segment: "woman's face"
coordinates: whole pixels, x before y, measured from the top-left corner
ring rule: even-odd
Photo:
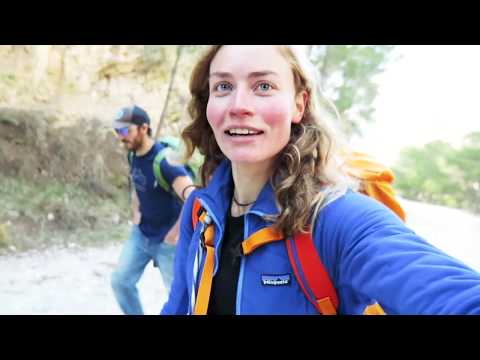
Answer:
[[[220,48],[210,65],[209,88],[209,98],[207,106],[207,117],[221,151],[235,164],[272,163],[275,157],[285,146],[288,142],[290,135],[291,124],[300,122],[302,118],[307,94],[303,92],[296,94],[292,69],[287,61],[275,46],[238,46],[233,45]]]

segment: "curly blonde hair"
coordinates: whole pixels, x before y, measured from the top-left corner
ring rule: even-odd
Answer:
[[[276,226],[288,237],[296,233],[308,231],[313,221],[325,200],[329,189],[348,182],[335,160],[336,145],[334,140],[333,129],[318,115],[316,72],[304,53],[294,46],[284,45],[278,48],[292,68],[296,92],[307,91],[308,99],[302,120],[297,124],[292,123],[290,138],[287,144],[277,156],[273,174],[270,179],[280,213],[276,220]],[[192,121],[181,133],[186,145],[187,157],[191,156],[196,148],[206,158],[201,170],[202,185],[206,187],[214,170],[225,157],[218,145],[206,116],[206,112],[209,95],[209,78],[210,64],[222,45],[216,45],[210,47],[199,60],[193,70],[190,82],[190,90],[192,97],[187,107]]]

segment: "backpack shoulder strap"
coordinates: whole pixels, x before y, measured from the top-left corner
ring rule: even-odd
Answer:
[[[128,194],[130,203],[132,203],[132,183],[131,170],[133,159],[133,155],[134,155],[133,151],[128,151],[127,154],[127,158],[130,169],[128,176],[127,174],[128,184]]]
[[[127,157],[128,163],[131,168],[133,160],[133,155],[134,155],[133,151],[128,151],[127,153]]]
[[[305,234],[300,234],[287,240],[287,246],[288,254],[295,276],[308,300],[313,304],[322,315],[335,315],[338,304],[338,298],[332,283],[327,272],[324,267],[316,249],[310,233]],[[192,209],[192,227],[195,229],[203,210],[200,202],[196,197]],[[300,271],[304,274],[305,280],[304,282]],[[313,294],[313,297],[307,289],[307,286]],[[295,258],[294,251],[297,255]]]
[[[289,259],[293,269],[296,278],[307,298],[322,315],[336,315],[338,306],[338,298],[334,287],[317,251],[312,238],[311,233],[304,233],[296,235],[292,238],[287,239],[287,248]]]
[[[337,294],[328,274],[321,260],[312,238],[311,233],[302,233],[286,240],[288,256],[296,278],[303,292],[308,299],[322,315],[336,315],[339,303]],[[276,232],[272,232],[275,236],[268,241],[264,241],[259,245],[256,236],[242,243],[243,251],[247,255],[264,243],[280,240],[283,236],[278,237]],[[191,212],[193,230],[195,229],[198,222],[205,210],[203,208],[198,198],[195,198]],[[364,315],[376,315],[385,314],[379,304],[376,303],[365,308]],[[267,229],[268,235],[272,235],[271,227]],[[261,230],[257,236],[265,237]]]
[[[339,304],[338,296],[331,280],[321,260],[312,238],[311,233],[304,233],[296,236],[287,240],[287,248],[289,259],[293,269],[296,278],[302,290],[307,298],[317,309],[323,315],[336,315]],[[365,307],[363,315],[387,315],[378,302],[375,302]]]
[[[195,198],[192,209],[192,228],[195,229],[201,214],[200,215],[202,208],[200,201],[197,199],[199,198]]]
[[[175,149],[179,149],[181,142],[180,138],[172,136],[165,136],[160,139],[159,142],[165,144],[165,145]]]
[[[163,175],[161,171],[161,164],[162,160],[166,157],[168,149],[168,146],[166,146],[160,150],[156,155],[153,162],[153,170],[155,178],[158,184],[159,185],[167,192],[171,190],[171,186],[170,185]]]

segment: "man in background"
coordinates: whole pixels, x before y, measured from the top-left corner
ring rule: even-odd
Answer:
[[[138,106],[133,106],[120,110],[113,125],[119,139],[130,153],[129,158],[131,180],[133,184],[132,191],[132,201],[133,223],[129,238],[124,245],[118,264],[112,275],[111,282],[116,299],[123,312],[128,315],[140,315],[144,313],[138,293],[137,284],[149,262],[153,261],[154,266],[160,270],[165,286],[169,292],[173,276],[173,263],[175,248],[179,232],[179,217],[183,201],[188,197],[194,186],[186,168],[181,165],[171,165],[165,157],[160,162],[160,171],[169,188],[160,187],[153,165],[157,156],[167,145],[154,141],[151,136],[150,119],[146,111]]]

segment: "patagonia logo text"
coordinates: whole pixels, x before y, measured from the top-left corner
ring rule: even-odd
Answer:
[[[291,281],[291,277],[290,274],[285,274],[281,275],[261,275],[262,285],[267,286],[282,286],[289,285]]]

